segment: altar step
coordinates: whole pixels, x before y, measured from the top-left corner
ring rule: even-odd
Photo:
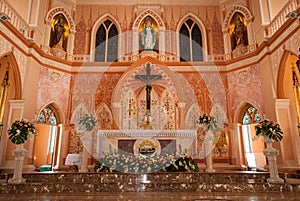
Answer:
[[[11,184],[7,183],[8,179],[13,175],[1,175],[0,194],[45,193],[86,193],[109,192],[266,192],[273,192],[300,193],[300,182],[290,182],[284,173],[279,176],[286,181],[280,184],[273,184],[267,183],[268,173],[249,172],[247,171],[242,172],[236,171],[237,172],[193,173],[106,173],[72,173],[68,172],[64,173],[59,172],[33,173],[23,174],[23,178],[27,179],[25,184]]]

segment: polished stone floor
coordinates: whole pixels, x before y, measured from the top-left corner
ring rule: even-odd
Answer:
[[[187,193],[189,194],[181,193],[174,193],[164,192],[156,193],[154,192],[150,193],[141,192],[137,193],[101,193],[67,194],[43,194],[45,195],[25,194],[14,195],[8,194],[1,194],[0,201],[65,201],[89,201],[93,200],[98,201],[175,201],[179,200],[190,201],[300,201],[300,194],[288,193],[284,194],[280,193]]]

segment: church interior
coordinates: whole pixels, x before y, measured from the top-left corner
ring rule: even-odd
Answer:
[[[150,2],[142,0],[0,0],[0,188],[1,200],[9,200],[14,193],[32,193],[35,184],[63,177],[70,181],[85,180],[87,184],[77,184],[87,191],[92,175],[102,181],[113,181],[123,192],[146,191],[164,186],[165,191],[172,191],[162,172],[156,175],[143,174],[141,180],[137,175],[94,173],[95,166],[100,158],[122,152],[136,158],[141,155],[145,158],[163,154],[182,153],[193,158],[201,173],[224,181],[223,186],[241,181],[242,185],[249,187],[249,180],[266,180],[252,184],[253,192],[264,193],[252,200],[269,200],[272,193],[287,192],[286,199],[297,200],[296,193],[300,193],[300,137],[300,2],[296,0],[193,0],[180,1],[156,0]],[[262,136],[257,139],[257,126],[264,120],[279,125],[282,132],[282,139],[267,143]],[[21,144],[10,136],[15,120],[26,120],[35,127],[35,133],[28,133]],[[213,183],[208,179],[200,179],[191,173],[189,179],[202,183],[208,182],[211,187],[203,188],[190,183],[195,191],[204,192],[210,189],[216,193],[217,179]],[[134,178],[144,185],[138,189],[121,187],[116,178],[129,183]],[[146,200],[169,200],[171,194],[165,194],[160,190],[161,194],[145,195]],[[209,127],[203,127],[201,117],[206,115],[213,118],[215,129],[209,132]],[[218,198],[208,194],[186,198],[186,200],[213,200]],[[122,198],[118,194],[105,200],[135,200],[131,194]],[[92,192],[110,192],[107,187],[94,184]],[[219,200],[251,200],[251,196],[242,198],[228,195]],[[172,174],[167,174],[173,181],[185,174],[178,172],[176,177]],[[161,180],[164,184],[151,185],[152,180]],[[57,183],[62,186],[72,188],[70,184]],[[237,192],[233,186],[226,192]],[[276,183],[266,188],[263,184]],[[23,185],[23,191],[18,190],[18,185]],[[282,195],[272,200],[283,200]],[[247,183],[243,183],[243,177],[247,177]],[[183,190],[183,182],[177,189]],[[174,201],[182,197],[174,195]],[[77,200],[74,196],[65,200]],[[22,136],[19,131],[12,135]],[[237,171],[239,176],[230,174]],[[292,191],[295,197],[287,193]],[[270,173],[271,179],[266,179]]]

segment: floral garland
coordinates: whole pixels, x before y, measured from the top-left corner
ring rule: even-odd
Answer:
[[[256,135],[254,138],[254,140],[258,138],[260,136],[267,136],[271,139],[277,141],[281,141],[283,137],[283,133],[278,123],[275,122],[267,119],[264,120],[259,122],[258,125],[255,126]]]
[[[80,126],[80,130],[85,129],[83,130],[89,131],[93,130],[93,129],[95,126],[97,121],[96,121],[95,117],[91,114],[88,114],[86,113],[81,116],[80,117],[78,121],[78,125]]]
[[[97,163],[94,168],[94,172],[155,172],[159,171],[166,172],[192,172],[190,171],[198,172],[199,170],[197,163],[189,156],[184,154],[183,155],[175,154],[171,155],[167,154],[159,156],[149,157],[135,156],[135,155],[123,153],[124,154],[105,154]]]
[[[8,136],[12,143],[17,144],[21,144],[25,143],[28,137],[28,134],[35,134],[36,130],[33,124],[28,121],[29,120],[23,119],[21,120],[17,120],[12,123],[11,127],[8,131]]]
[[[217,127],[217,123],[214,117],[209,115],[207,113],[203,114],[201,117],[201,114],[198,120],[198,123],[201,125],[207,125],[208,128],[206,129],[216,129]]]

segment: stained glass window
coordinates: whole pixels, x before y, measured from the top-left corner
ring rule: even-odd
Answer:
[[[56,119],[54,111],[53,111],[49,106],[45,108],[40,112],[39,117],[39,122],[43,124],[47,124],[56,125],[57,122]]]
[[[246,111],[243,117],[243,124],[250,124],[259,122],[261,119],[261,115],[259,111],[254,107],[251,104]]]

